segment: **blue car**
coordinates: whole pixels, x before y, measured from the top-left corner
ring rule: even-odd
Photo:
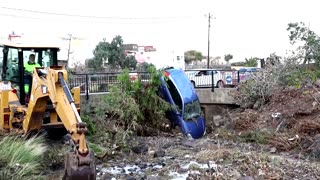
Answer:
[[[200,102],[195,90],[192,85],[185,72],[179,69],[172,68],[168,68],[164,70],[164,74],[161,78],[161,85],[158,94],[162,98],[174,106],[173,110],[172,110],[167,113],[167,117],[171,122],[173,126],[179,126],[182,132],[186,135],[194,139],[200,138],[204,136],[206,129],[205,124],[205,120],[202,114],[201,109]]]

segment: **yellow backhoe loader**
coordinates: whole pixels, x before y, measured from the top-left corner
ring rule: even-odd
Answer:
[[[0,88],[0,129],[6,132],[20,133],[25,136],[29,136],[37,133],[45,129],[51,137],[61,137],[69,133],[71,147],[69,152],[66,152],[65,159],[65,173],[63,179],[74,180],[82,179],[89,180],[96,179],[96,174],[94,154],[89,148],[86,142],[85,134],[87,130],[86,124],[80,119],[80,87],[75,87],[70,90],[67,85],[68,74],[63,66],[58,66],[57,57],[58,47],[45,45],[16,43],[10,42],[0,42],[0,64],[2,62]],[[31,53],[35,60],[40,66],[33,68],[31,76],[31,84],[27,85],[27,75],[25,67],[29,59]]]

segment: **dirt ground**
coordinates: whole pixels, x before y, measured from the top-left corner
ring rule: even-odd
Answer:
[[[97,173],[97,179],[151,179],[155,180],[160,179],[239,179],[243,180],[260,179],[320,179],[319,159],[320,155],[320,88],[315,85],[298,89],[279,89],[268,103],[257,109],[239,109],[225,110],[221,118],[225,123],[218,123],[208,120],[207,125],[211,129],[204,137],[198,140],[188,140],[177,131],[171,134],[167,134],[151,137],[131,137],[128,146],[128,152],[113,151],[103,158],[98,158]],[[61,168],[57,168],[48,177],[48,179],[59,179],[62,173]],[[55,161],[52,166],[63,167],[62,161]]]

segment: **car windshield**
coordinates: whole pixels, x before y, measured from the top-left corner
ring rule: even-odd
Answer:
[[[197,98],[197,100],[190,102],[186,104],[185,105],[183,117],[186,120],[192,120],[194,118],[199,118],[197,117],[201,116],[201,108],[199,100]]]

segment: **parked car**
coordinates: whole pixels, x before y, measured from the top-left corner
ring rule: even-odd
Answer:
[[[243,68],[239,69],[240,82],[243,81],[244,81],[250,78],[251,74],[260,70],[260,68],[252,67],[246,67],[248,68]]]
[[[183,133],[184,134],[194,139],[202,138],[206,130],[205,123],[198,96],[190,81],[183,70],[172,68],[168,68],[164,70],[164,74],[161,78],[161,84],[158,93],[159,96],[171,104],[174,105],[174,109],[173,109],[167,113],[167,117],[171,122],[173,126],[179,126]]]
[[[196,69],[192,70],[187,70],[186,73],[187,76],[194,87],[212,87],[212,82],[215,87],[220,88],[224,87],[224,83],[222,74],[219,71],[211,69]],[[212,79],[212,74],[213,76],[213,82]]]

